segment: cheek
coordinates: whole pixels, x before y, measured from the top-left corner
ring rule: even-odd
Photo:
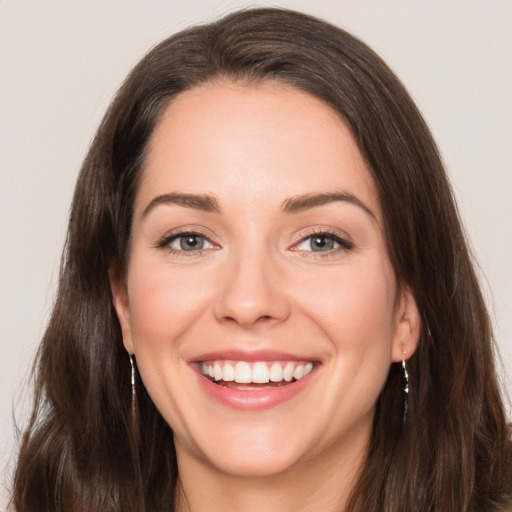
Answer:
[[[181,384],[186,377],[183,373],[187,366],[183,364],[184,352],[191,337],[202,340],[207,339],[208,332],[204,329],[202,319],[208,310],[208,305],[212,303],[211,290],[215,288],[208,280],[207,274],[184,268],[172,268],[167,264],[145,259],[132,258],[130,272],[128,278],[128,292],[130,299],[130,309],[131,329],[138,369],[144,385],[156,406],[169,424],[179,431],[184,430],[183,416],[194,417],[195,412],[191,411],[185,412],[193,400],[187,396]]]
[[[335,424],[349,424],[357,418],[371,414],[387,378],[390,369],[395,319],[395,305],[396,287],[394,275],[386,260],[378,260],[372,265],[354,266],[325,283],[326,294],[317,293],[313,299],[304,304],[304,308],[309,307],[310,314],[321,328],[330,345],[331,357],[328,364],[331,370],[331,380],[326,394],[333,397],[337,404],[333,418],[333,429]]]
[[[325,333],[337,350],[363,352],[367,349],[377,350],[382,354],[384,350],[389,352],[393,332],[396,286],[393,272],[385,259],[381,259],[370,265],[353,266],[335,270],[305,281],[302,286],[301,301],[301,308]]]
[[[170,269],[168,265],[139,264],[135,261],[128,279],[128,291],[130,303],[131,326],[135,345],[156,345],[163,344],[162,348],[169,347],[179,339],[182,334],[198,321],[211,299],[212,286],[208,286],[209,274],[202,275],[189,269]]]

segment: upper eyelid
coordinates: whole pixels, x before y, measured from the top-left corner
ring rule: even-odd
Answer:
[[[191,225],[193,226],[181,227],[175,228],[166,232],[161,238],[170,238],[174,236],[177,236],[191,234],[197,234],[209,239],[210,240],[214,238],[210,231],[200,226]]]
[[[207,234],[200,230],[196,229],[192,229],[188,230],[189,229],[185,230],[182,230],[171,232],[166,235],[164,235],[164,238],[177,238],[181,236],[190,235],[199,235],[211,241],[209,236]]]
[[[294,245],[312,236],[318,235],[329,236],[343,240],[348,242],[353,243],[352,239],[349,234],[343,231],[331,228],[311,227],[299,231],[296,236],[296,238],[292,245]]]

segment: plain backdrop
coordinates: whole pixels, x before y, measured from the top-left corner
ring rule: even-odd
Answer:
[[[71,196],[78,169],[97,126],[111,98],[131,67],[153,44],[189,24],[210,21],[238,7],[265,4],[298,9],[322,17],[358,35],[380,53],[401,78],[418,103],[437,140],[454,186],[455,194],[481,270],[481,278],[491,312],[505,368],[503,375],[512,370],[512,47],[511,38],[512,4],[509,0],[367,0],[353,1],[333,0],[258,2],[188,0],[184,1],[44,1],[0,0],[0,471],[8,482],[14,459],[15,442],[12,409],[14,403],[21,425],[26,415],[28,373],[51,307]],[[3,488],[0,509],[4,510],[7,493]]]

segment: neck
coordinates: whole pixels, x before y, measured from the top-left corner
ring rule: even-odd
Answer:
[[[175,512],[237,512],[241,510],[245,512],[259,512],[263,510],[271,510],[275,512],[333,512],[343,510],[356,480],[366,452],[366,442],[349,446],[344,446],[341,454],[339,447],[333,447],[313,460],[300,461],[283,473],[259,476],[239,476],[225,473],[194,457],[180,457],[178,452],[179,474]]]

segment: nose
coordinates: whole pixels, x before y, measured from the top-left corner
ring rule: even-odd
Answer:
[[[276,264],[269,255],[263,251],[258,253],[242,254],[235,257],[226,265],[227,269],[220,277],[222,283],[220,292],[215,307],[215,313],[218,320],[224,323],[236,324],[245,329],[250,329],[265,325],[269,326],[281,323],[290,315],[290,305],[286,293],[285,287]]]

